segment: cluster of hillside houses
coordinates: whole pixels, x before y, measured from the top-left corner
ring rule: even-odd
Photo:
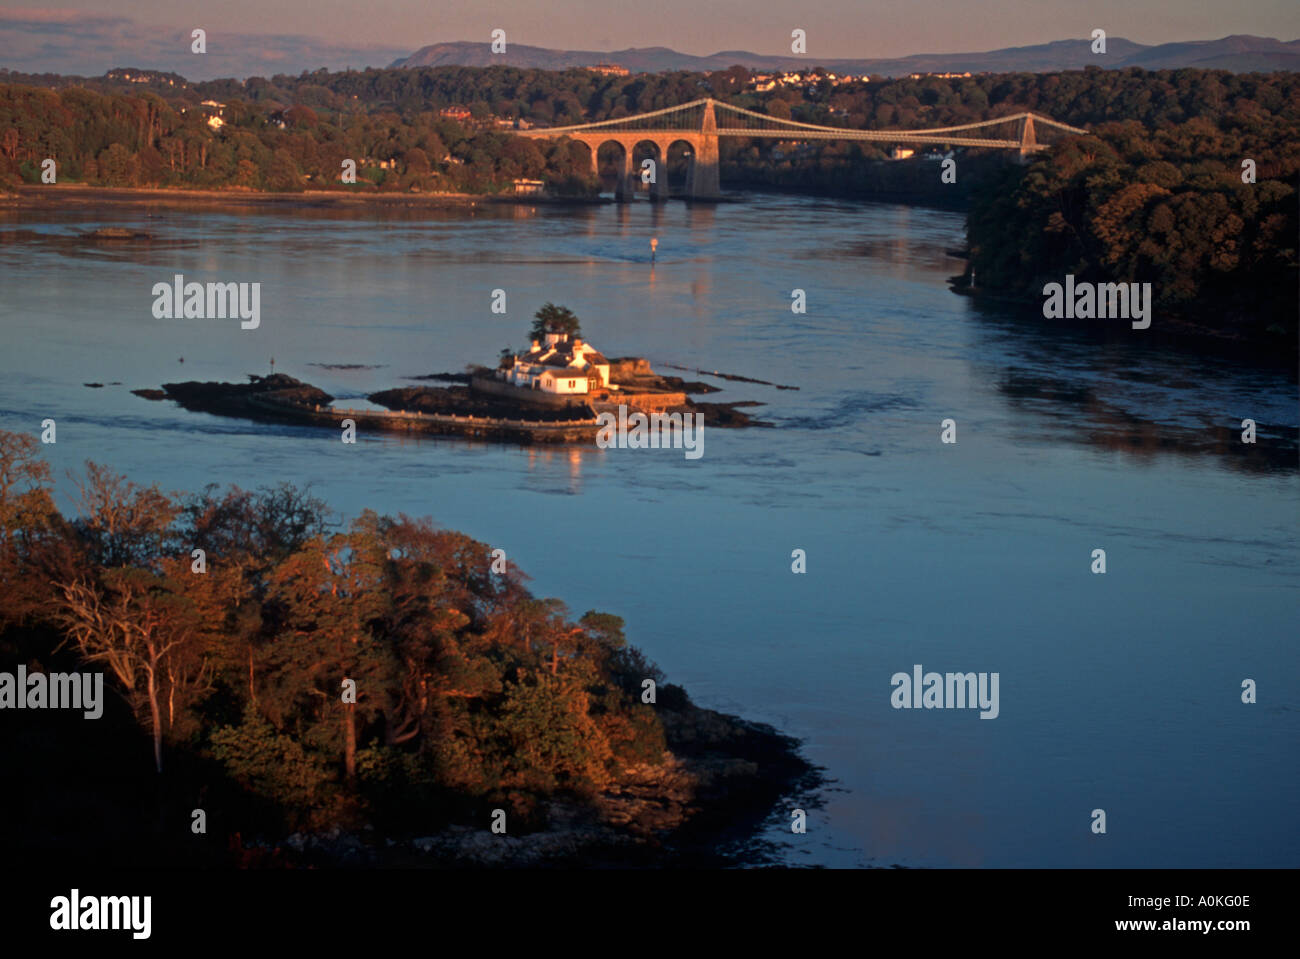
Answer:
[[[833,72],[817,73],[813,71],[787,71],[770,73],[752,73],[745,88],[757,92],[766,92],[785,87],[805,87],[811,92],[820,81],[828,81],[835,86],[853,83],[870,83],[870,75],[837,74]],[[911,73],[908,78],[915,80],[932,77],[942,79],[969,78],[973,75],[968,71],[960,72]]]
[[[488,115],[481,120],[476,120],[469,108],[459,104],[453,105],[439,109],[439,116],[445,119],[450,119],[462,124],[484,128],[491,127],[499,129],[531,129],[534,123],[521,117]]]
[[[826,72],[823,76],[810,71],[788,71],[772,73],[755,73],[751,75],[745,88],[758,92],[765,92],[784,87],[807,87],[811,90],[819,81],[826,80],[837,86],[856,82],[869,83],[871,78],[865,74],[858,76]]]

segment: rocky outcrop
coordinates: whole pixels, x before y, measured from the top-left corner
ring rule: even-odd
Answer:
[[[305,406],[328,405],[334,398],[316,387],[284,374],[273,374],[265,377],[249,374],[249,384],[192,381],[162,384],[162,389],[168,398],[174,400],[186,409],[219,414],[263,419],[272,418],[254,400],[274,395],[276,400]]]
[[[713,403],[690,401],[688,408],[701,414],[706,425],[711,427],[732,428],[757,427],[772,428],[775,424],[757,419],[742,411],[740,407],[752,407],[765,405],[756,401],[744,401],[729,403]]]

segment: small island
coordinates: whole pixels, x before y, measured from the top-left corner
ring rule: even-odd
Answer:
[[[170,399],[190,410],[257,420],[341,428],[350,419],[357,429],[433,435],[456,435],[529,444],[594,444],[601,412],[616,412],[620,406],[639,412],[694,412],[703,414],[710,427],[771,426],[750,417],[740,408],[761,405],[757,402],[707,403],[692,400],[688,394],[715,393],[719,388],[656,373],[644,357],[607,358],[582,337],[579,318],[568,308],[547,303],[536,312],[529,349],[520,353],[503,350],[496,368],[472,365],[466,373],[430,377],[454,382],[451,386],[396,387],[370,394],[367,399],[384,410],[335,407],[333,395],[283,373],[264,376],[249,374],[249,383],[187,382],[163,384],[161,390],[133,390],[146,399]]]

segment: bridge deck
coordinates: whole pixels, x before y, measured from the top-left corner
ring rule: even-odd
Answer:
[[[906,130],[864,130],[825,126],[775,117],[707,98],[689,103],[636,115],[583,124],[516,131],[517,135],[531,139],[543,139],[566,135],[581,140],[641,138],[648,139],[684,139],[691,143],[701,137],[732,137],[798,140],[842,140],[963,146],[1018,150],[1028,152],[1047,148],[1037,142],[1037,129],[1083,135],[1086,131],[1028,112],[947,127]],[[1006,127],[1019,125],[1016,138],[997,136],[982,137],[971,135],[973,131],[994,127]],[[738,120],[749,125],[736,125]]]

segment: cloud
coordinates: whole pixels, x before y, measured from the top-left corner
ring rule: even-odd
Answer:
[[[174,72],[194,80],[301,72],[323,68],[337,70],[349,67],[383,66],[412,51],[406,48],[361,45],[353,46],[300,35],[258,35],[208,31],[206,55],[191,53],[191,30],[141,22],[122,17],[95,15],[66,9],[0,8],[0,66],[16,72],[98,76],[113,68],[126,66]]]

